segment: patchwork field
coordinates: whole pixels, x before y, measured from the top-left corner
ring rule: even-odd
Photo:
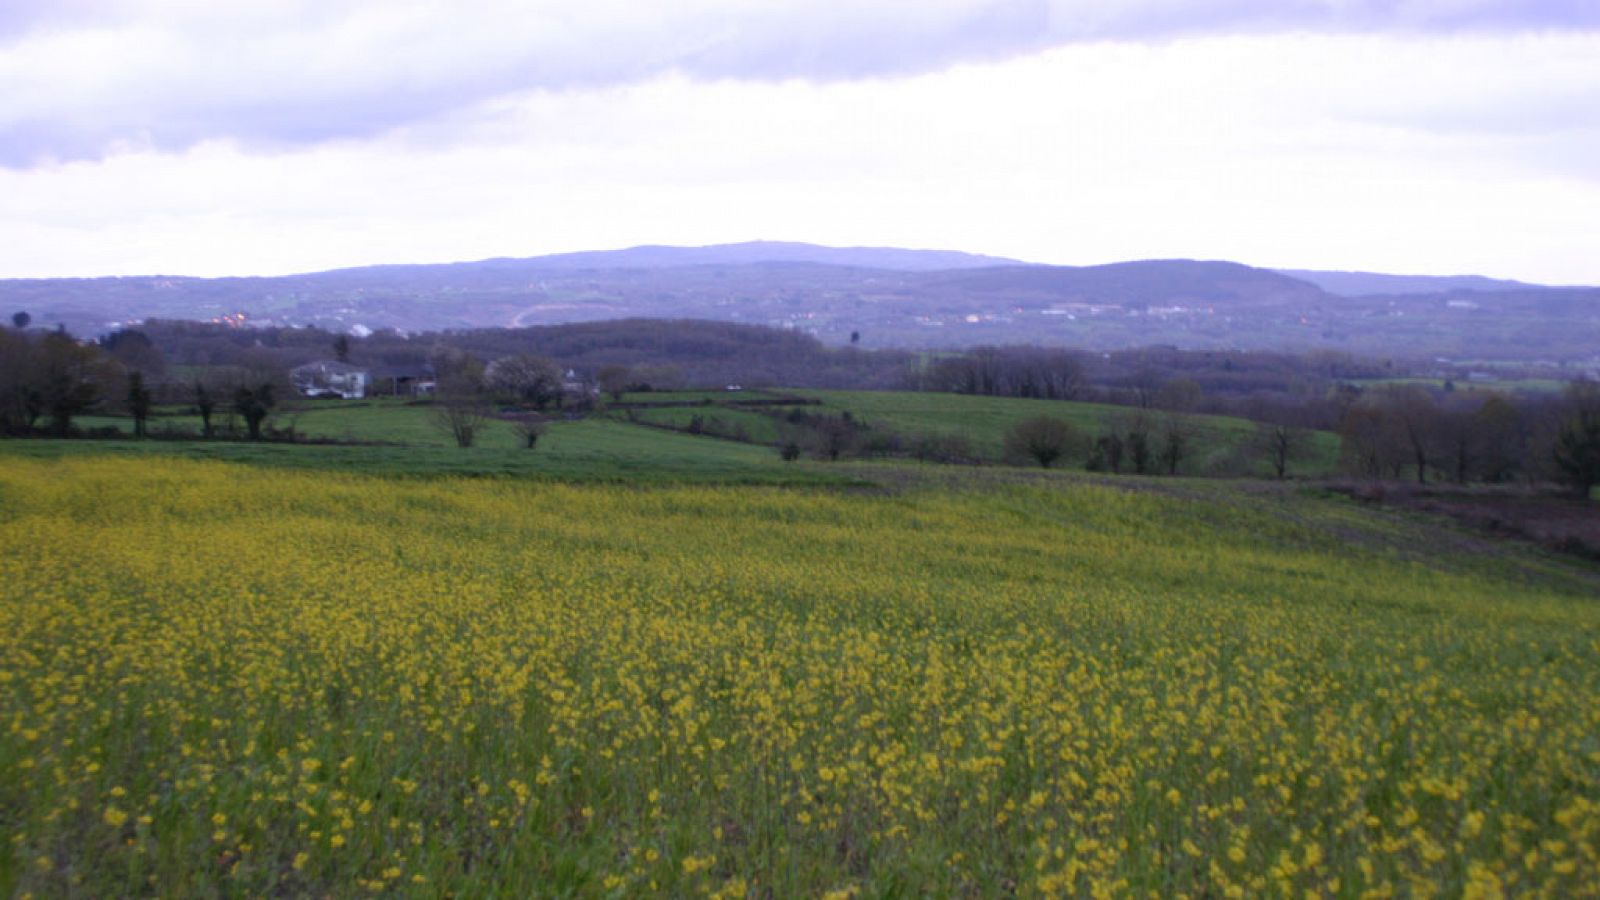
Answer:
[[[1150,483],[947,470],[870,489],[538,483],[507,478],[396,478],[166,457],[10,454],[0,472],[0,894],[41,896],[346,895],[694,895],[747,896],[1429,894],[1593,895],[1600,880],[1600,622],[1596,571],[1317,495],[1188,483],[1168,494]]]

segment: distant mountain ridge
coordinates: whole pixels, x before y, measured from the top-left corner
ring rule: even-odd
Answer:
[[[227,325],[315,325],[340,332],[387,328],[414,331],[531,326],[626,318],[696,318],[798,329],[835,343],[858,342],[861,346],[939,348],[1011,343],[1054,344],[1101,350],[1160,344],[1184,347],[1277,350],[1325,348],[1361,354],[1517,360],[1589,360],[1600,356],[1600,288],[1549,288],[1488,279],[1273,270],[1224,261],[1147,260],[1090,266],[1051,266],[950,251],[831,247],[783,242],[753,242],[705,247],[642,246],[618,250],[444,264],[382,265],[276,277],[216,278],[139,277],[0,281],[0,310],[27,310],[41,327],[62,323],[78,334],[97,334],[152,318],[210,320]]]
[[[1079,267],[1041,265],[996,267],[941,274],[934,283],[990,293],[1003,293],[1020,298],[1028,296],[1057,303],[1079,303],[1169,307],[1226,303],[1252,305],[1287,302],[1317,303],[1327,299],[1326,294],[1316,286],[1279,273],[1230,261],[1148,260]]]
[[[1413,295],[1458,292],[1483,292],[1540,289],[1548,286],[1503,279],[1495,279],[1477,275],[1441,276],[1400,275],[1352,271],[1333,271],[1278,269],[1281,274],[1313,284],[1330,293],[1341,296]]]
[[[457,269],[471,267],[500,270],[593,269],[643,269],[706,265],[743,265],[767,263],[800,263],[912,272],[964,269],[1003,265],[1030,265],[1014,259],[953,251],[878,247],[832,247],[799,242],[752,241],[737,243],[689,247],[661,245],[643,245],[614,250],[574,252],[522,258],[504,257],[458,263],[360,267],[305,274],[297,278],[378,270]]]

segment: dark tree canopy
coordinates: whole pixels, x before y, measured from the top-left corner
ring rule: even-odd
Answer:
[[[1077,443],[1077,434],[1071,424],[1061,419],[1047,416],[1039,416],[1020,421],[1006,433],[1005,446],[1010,455],[1032,461],[1044,468],[1048,468],[1071,451]]]
[[[272,383],[262,383],[254,386],[241,386],[236,389],[233,403],[235,411],[245,420],[249,438],[253,441],[260,440],[262,424],[276,403]]]
[[[1579,497],[1588,498],[1596,485],[1600,483],[1600,383],[1585,381],[1570,385],[1566,393],[1562,420],[1557,433],[1554,450],[1554,459],[1561,477]]]

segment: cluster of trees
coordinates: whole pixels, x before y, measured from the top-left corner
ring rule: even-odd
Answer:
[[[922,374],[919,385],[922,390],[980,395],[1065,400],[1081,400],[1089,388],[1082,354],[1070,350],[1029,347],[978,347],[966,353],[935,359]]]
[[[1192,467],[1197,441],[1189,413],[1232,414],[1258,423],[1250,454],[1286,478],[1309,448],[1314,429],[1339,433],[1346,471],[1362,477],[1459,483],[1561,480],[1584,493],[1600,481],[1600,387],[1580,381],[1558,396],[1439,390],[1408,383],[1361,389],[1348,381],[1398,374],[1404,367],[1335,353],[1273,354],[1155,348],[1103,354],[1024,346],[988,347],[928,358],[892,351],[831,348],[793,331],[723,323],[644,320],[414,335],[383,332],[357,339],[314,329],[240,329],[202,323],[154,321],[84,343],[61,331],[33,329],[25,312],[0,333],[0,434],[72,433],[74,419],[97,411],[129,415],[141,437],[156,404],[189,404],[201,416],[203,436],[273,437],[269,417],[291,390],[284,377],[290,366],[330,356],[374,368],[406,366],[429,371],[438,383],[437,424],[457,445],[472,446],[496,416],[516,422],[527,447],[536,446],[547,415],[584,409],[599,391],[617,401],[627,392],[735,383],[854,388],[897,387],[996,396],[1102,402],[1127,407],[1094,435],[1079,434],[1064,422],[1029,421],[1007,440],[1008,455],[1045,466],[1082,463],[1100,471],[1174,475]],[[931,460],[972,461],[978,456],[958,435],[896,435],[848,417],[799,410],[783,427],[785,456],[899,455]],[[575,392],[563,373],[568,365],[590,378]],[[173,371],[197,371],[204,377],[174,377]]]
[[[58,331],[35,335],[20,331],[0,332],[0,432],[14,435],[46,430],[62,435],[71,431],[74,419],[95,409],[104,400],[126,390],[126,373],[115,361],[97,347],[81,344],[65,333]]]
[[[1068,421],[1050,416],[1037,416],[1020,421],[1006,432],[1004,443],[1007,456],[1015,462],[1033,463],[1045,468],[1081,459],[1086,470],[1114,473],[1178,475],[1195,453],[1197,432],[1189,420],[1178,415],[1150,415],[1139,410],[1110,419],[1094,436],[1084,435]]]
[[[192,402],[202,420],[203,438],[234,431],[233,416],[238,416],[249,439],[262,439],[265,422],[281,390],[278,377],[271,371],[239,369],[186,382],[168,377],[165,359],[146,334],[136,330],[118,331],[96,342],[81,342],[63,330],[39,332],[26,330],[31,318],[23,312],[13,316],[14,329],[0,332],[0,434],[16,436],[39,434],[64,436],[76,433],[75,420],[94,413],[118,413],[131,417],[136,437],[146,437],[153,408],[157,402]],[[218,417],[227,419],[226,427],[219,429]]]
[[[465,353],[484,360],[530,355],[550,359],[595,377],[608,367],[629,370],[632,384],[662,390],[733,383],[758,386],[885,389],[903,387],[917,357],[904,351],[863,351],[855,347],[831,348],[804,332],[712,321],[633,319],[508,329],[480,329],[406,334],[384,329],[358,339],[315,328],[236,328],[208,323],[150,320],[140,327],[163,351],[171,363],[189,366],[228,366],[266,362],[282,370],[340,354],[329,350],[343,337],[343,357],[371,368],[420,368],[442,353]]]
[[[1348,400],[1338,428],[1346,467],[1351,473],[1371,478],[1446,481],[1458,484],[1556,480],[1568,484],[1583,497],[1600,481],[1600,385],[1589,381],[1572,382],[1562,394],[1543,398],[1490,393],[1479,396],[1446,395],[1442,398],[1417,385],[1397,385],[1365,392]]]
[[[545,412],[555,410],[581,411],[593,401],[588,385],[580,385],[576,393],[568,390],[561,368],[552,359],[527,353],[508,356],[486,363],[470,352],[444,346],[428,362],[437,376],[436,400],[432,413],[435,426],[461,448],[473,447],[493,420],[504,415],[513,423],[525,448],[534,449],[544,432]]]

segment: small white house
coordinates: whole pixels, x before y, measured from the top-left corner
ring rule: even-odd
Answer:
[[[367,370],[345,363],[330,360],[313,362],[294,368],[290,374],[291,383],[296,391],[307,397],[340,397],[346,399],[359,399],[365,397],[370,384],[370,374]]]

